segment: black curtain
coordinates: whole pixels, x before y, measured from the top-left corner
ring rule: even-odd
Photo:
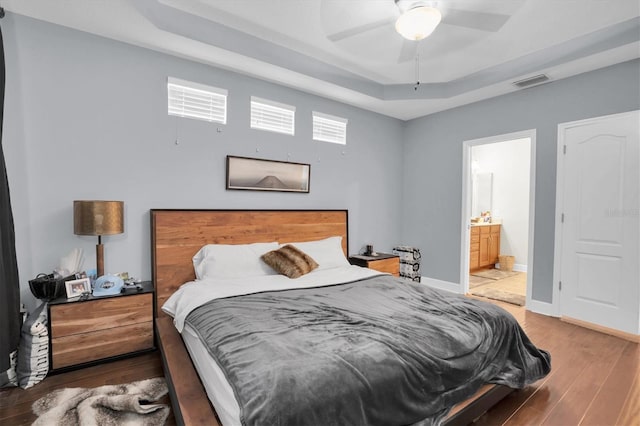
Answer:
[[[7,385],[15,376],[11,371],[11,357],[15,355],[19,344],[21,323],[19,306],[20,300],[19,282],[15,246],[15,239],[14,226],[6,168],[2,146],[2,133],[4,106],[5,84],[5,68],[4,45],[0,26],[0,386]],[[0,9],[0,18],[5,12]]]

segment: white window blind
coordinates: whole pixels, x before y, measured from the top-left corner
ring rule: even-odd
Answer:
[[[251,119],[250,128],[276,132],[292,135],[295,135],[295,107],[264,99],[251,96]]]
[[[343,118],[329,115],[314,111],[313,112],[313,140],[322,141],[340,144],[346,144],[346,133],[348,120]]]
[[[204,85],[171,77],[168,77],[168,114],[171,115],[221,123],[226,125],[227,111],[227,90]]]

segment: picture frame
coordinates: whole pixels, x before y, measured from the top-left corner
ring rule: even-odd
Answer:
[[[232,156],[227,155],[226,190],[243,190],[310,193],[310,164]]]
[[[83,294],[91,292],[91,282],[89,278],[80,278],[82,279],[71,280],[65,282],[66,295],[68,299],[80,296]]]

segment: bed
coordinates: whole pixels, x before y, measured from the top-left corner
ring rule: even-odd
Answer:
[[[347,282],[331,286],[333,277],[320,287],[279,289],[275,288],[238,295],[218,296],[196,309],[188,308],[183,315],[172,310],[173,319],[160,309],[166,302],[175,308],[174,300],[185,294],[205,295],[209,286],[203,286],[189,293],[184,289],[203,284],[196,280],[192,257],[206,244],[225,244],[238,245],[273,242],[284,243],[315,241],[331,237],[340,237],[342,252],[346,255],[348,251],[348,212],[344,210],[298,211],[184,210],[151,210],[152,270],[156,291],[156,328],[176,419],[179,424],[219,424],[220,417],[225,424],[239,423],[238,408],[227,407],[242,404],[242,419],[252,419],[259,424],[272,424],[274,417],[259,417],[271,407],[277,407],[277,400],[257,399],[252,396],[271,394],[254,387],[242,391],[237,388],[256,383],[250,371],[239,371],[252,379],[235,382],[232,366],[247,365],[247,358],[232,360],[225,367],[223,360],[232,354],[240,356],[243,351],[231,350],[226,353],[214,353],[218,345],[201,345],[199,337],[209,332],[195,330],[192,326],[197,313],[209,306],[209,312],[201,322],[209,324],[211,317],[220,316],[212,327],[216,330],[227,324],[232,328],[225,337],[235,334],[232,329],[247,321],[232,325],[232,321],[254,313],[271,310],[261,308],[263,303],[289,303],[285,308],[294,309],[297,315],[311,311],[318,305],[316,299],[311,302],[306,297],[320,297],[324,301],[334,298],[330,309],[338,313],[351,309],[351,305],[336,307],[343,301],[373,297],[377,304],[390,292],[404,292],[397,299],[413,299],[423,297],[434,300],[441,296],[431,294],[425,295],[423,285],[398,283],[390,285],[387,277],[359,275],[361,268],[345,266],[342,273]],[[429,421],[446,424],[468,424],[511,391],[509,386],[487,384],[480,387],[476,384],[473,391],[478,391],[469,398],[469,391],[448,393],[445,406],[436,407],[439,414]],[[321,405],[328,397],[313,401],[315,423],[329,421],[332,408]],[[373,417],[368,411],[361,422],[375,422],[394,423],[394,413],[390,411],[381,417]],[[548,354],[541,350],[538,354],[541,371],[535,373],[534,378],[546,374],[550,368]],[[368,410],[366,401],[380,402],[374,387],[370,387],[367,396],[355,401],[363,406],[363,412]],[[356,357],[348,360],[346,370],[336,374],[338,378],[350,375],[350,369],[360,372],[360,367],[353,367],[351,363],[359,361]],[[319,270],[296,281],[304,282],[305,277],[336,274],[333,270]],[[404,405],[398,413],[401,423],[414,423],[416,418],[410,421],[403,417],[408,408]],[[343,422],[354,423],[352,413],[338,416]],[[343,385],[328,381],[322,385],[337,389]],[[336,291],[354,295],[346,297],[334,295]],[[412,402],[410,406],[420,412],[419,404]],[[259,407],[251,412],[247,407],[252,404]],[[220,416],[209,401],[208,395],[214,402]],[[244,314],[235,315],[239,308],[245,310]],[[283,382],[301,380],[287,377]],[[260,358],[249,353],[249,360]],[[466,304],[465,298],[458,298],[459,303]],[[439,380],[438,376],[432,376],[428,381]],[[322,382],[320,375],[312,383]],[[392,333],[385,335],[387,339],[395,337]],[[278,277],[266,277],[267,282]],[[253,367],[265,370],[265,365]],[[410,372],[419,367],[409,366]],[[374,336],[371,341],[385,337]],[[182,330],[182,336],[178,332],[176,326]],[[330,364],[321,369],[333,368]],[[295,363],[296,357],[287,362]],[[368,323],[365,319],[356,323]],[[396,327],[403,328],[401,321]],[[375,292],[383,294],[371,296]],[[293,349],[287,348],[285,354]]]

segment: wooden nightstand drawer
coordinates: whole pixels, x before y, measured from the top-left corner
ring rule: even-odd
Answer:
[[[75,334],[63,337],[53,338],[51,342],[51,349],[54,369],[80,364],[127,353],[139,351],[153,347],[153,321],[121,326],[97,332]]]
[[[399,274],[399,258],[388,258],[390,259],[385,259],[374,261],[369,262],[369,268],[382,272],[389,273],[398,276]]]
[[[350,257],[349,261],[351,264],[376,270],[380,272],[390,273],[395,276],[399,276],[400,267],[399,256],[383,253],[379,253],[378,256],[355,255]]]
[[[81,303],[70,303],[52,306],[50,311],[51,333],[52,338],[113,328],[135,323],[151,321],[153,313],[151,308],[153,304],[152,293],[131,295],[126,297],[118,297],[92,300]]]

